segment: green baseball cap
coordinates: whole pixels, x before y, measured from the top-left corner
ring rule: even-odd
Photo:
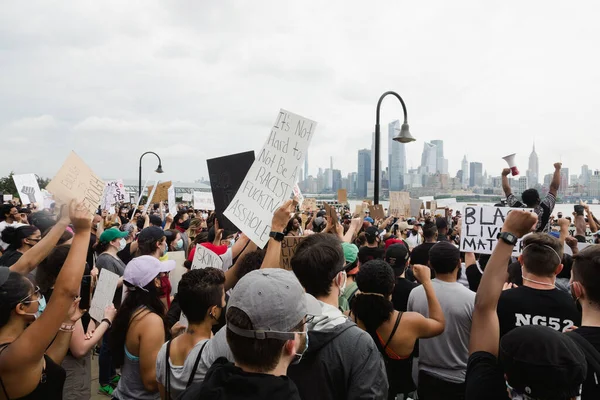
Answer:
[[[344,254],[346,264],[351,264],[355,262],[358,256],[359,249],[358,248],[355,244],[348,243],[344,242],[343,244],[342,242],[342,247]]]
[[[113,227],[104,231],[101,235],[99,241],[101,242],[108,243],[116,239],[126,238],[129,234],[129,232],[125,232],[121,231],[117,228]]]

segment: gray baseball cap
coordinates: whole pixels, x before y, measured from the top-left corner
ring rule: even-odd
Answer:
[[[249,318],[254,329],[250,330],[240,328],[227,322],[227,327],[234,333],[244,337],[259,339],[274,338],[272,339],[289,340],[294,339],[294,333],[289,331],[296,326],[307,316],[316,316],[321,315],[321,307],[318,301],[311,295],[306,293],[293,272],[277,268],[254,270],[243,277],[234,288],[228,303],[228,308],[235,307],[244,312]]]

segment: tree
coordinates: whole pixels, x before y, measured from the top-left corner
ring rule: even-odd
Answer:
[[[18,198],[19,196],[16,186],[13,179],[14,172],[12,170],[9,175],[5,177],[0,178],[0,194],[8,194]],[[46,178],[40,177],[36,175],[36,179],[41,190],[42,189],[46,188],[50,181],[50,179]]]

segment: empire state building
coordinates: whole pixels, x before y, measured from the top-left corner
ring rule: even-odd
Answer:
[[[535,149],[535,142],[533,145],[533,149],[529,157],[529,163],[527,172],[528,184],[531,188],[539,184],[539,167],[538,156]]]

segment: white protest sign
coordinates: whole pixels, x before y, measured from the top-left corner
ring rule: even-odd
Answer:
[[[594,244],[595,237],[594,237],[593,233],[595,233],[590,230],[589,226],[586,226],[585,239],[586,243],[593,244]],[[575,225],[571,225],[568,230],[569,237],[570,236],[571,236],[575,237],[577,232],[576,229]]]
[[[497,236],[500,232],[509,211],[514,209],[507,207],[483,206],[465,206],[463,210],[460,244],[460,251],[477,253],[482,254],[492,254],[497,242]],[[516,256],[520,255],[522,251],[522,241],[520,238],[513,250],[513,255]],[[532,212],[534,209],[522,209]]]
[[[215,253],[202,245],[198,244],[196,248],[192,265],[191,269],[202,269],[208,267],[214,267],[212,268],[222,269],[223,264],[223,260]]]
[[[33,203],[38,203],[42,204],[44,199],[41,191],[34,173],[27,174],[13,175],[13,179],[21,200],[21,204],[25,205]]]
[[[6,194],[4,195],[3,196],[3,201],[11,201],[13,198],[14,197],[10,194]]]
[[[169,213],[174,217],[176,216],[177,212],[177,208],[175,192],[175,188],[172,184],[168,190],[168,201]]]
[[[191,202],[193,198],[191,193],[184,193],[182,196],[182,200],[185,202]]]
[[[175,261],[176,265],[174,269],[169,273],[169,279],[171,283],[171,296],[177,294],[178,289],[178,285],[182,277],[188,270],[183,266],[186,260],[185,251],[169,251],[167,254],[168,259]]]
[[[195,210],[214,210],[215,208],[212,192],[193,192],[193,202]]]
[[[314,133],[316,122],[282,109],[279,113],[264,146],[252,165],[234,198],[224,212],[225,216],[240,229],[259,247],[263,248],[268,241],[273,213],[290,197],[290,193],[299,176],[299,169],[303,162],[306,152]]]
[[[301,204],[304,202],[304,197],[297,183],[296,183],[293,188],[293,193],[295,198],[296,197],[298,199],[298,203]]]
[[[107,181],[106,184],[103,195],[103,198],[101,203],[102,209],[107,210],[113,205],[125,201],[125,190],[122,179]]]
[[[577,243],[577,247],[579,251],[580,251],[592,245],[594,245],[590,243]],[[564,246],[564,254],[573,255],[572,249],[566,244]]]
[[[44,209],[48,209],[51,208],[51,207],[54,202],[54,200],[52,194],[47,191],[48,190],[42,189],[42,192],[44,200],[43,207]]]
[[[90,306],[89,314],[95,321],[101,321],[103,318],[105,308],[112,303],[116,292],[119,278],[120,276],[106,269],[101,269],[97,285]]]

